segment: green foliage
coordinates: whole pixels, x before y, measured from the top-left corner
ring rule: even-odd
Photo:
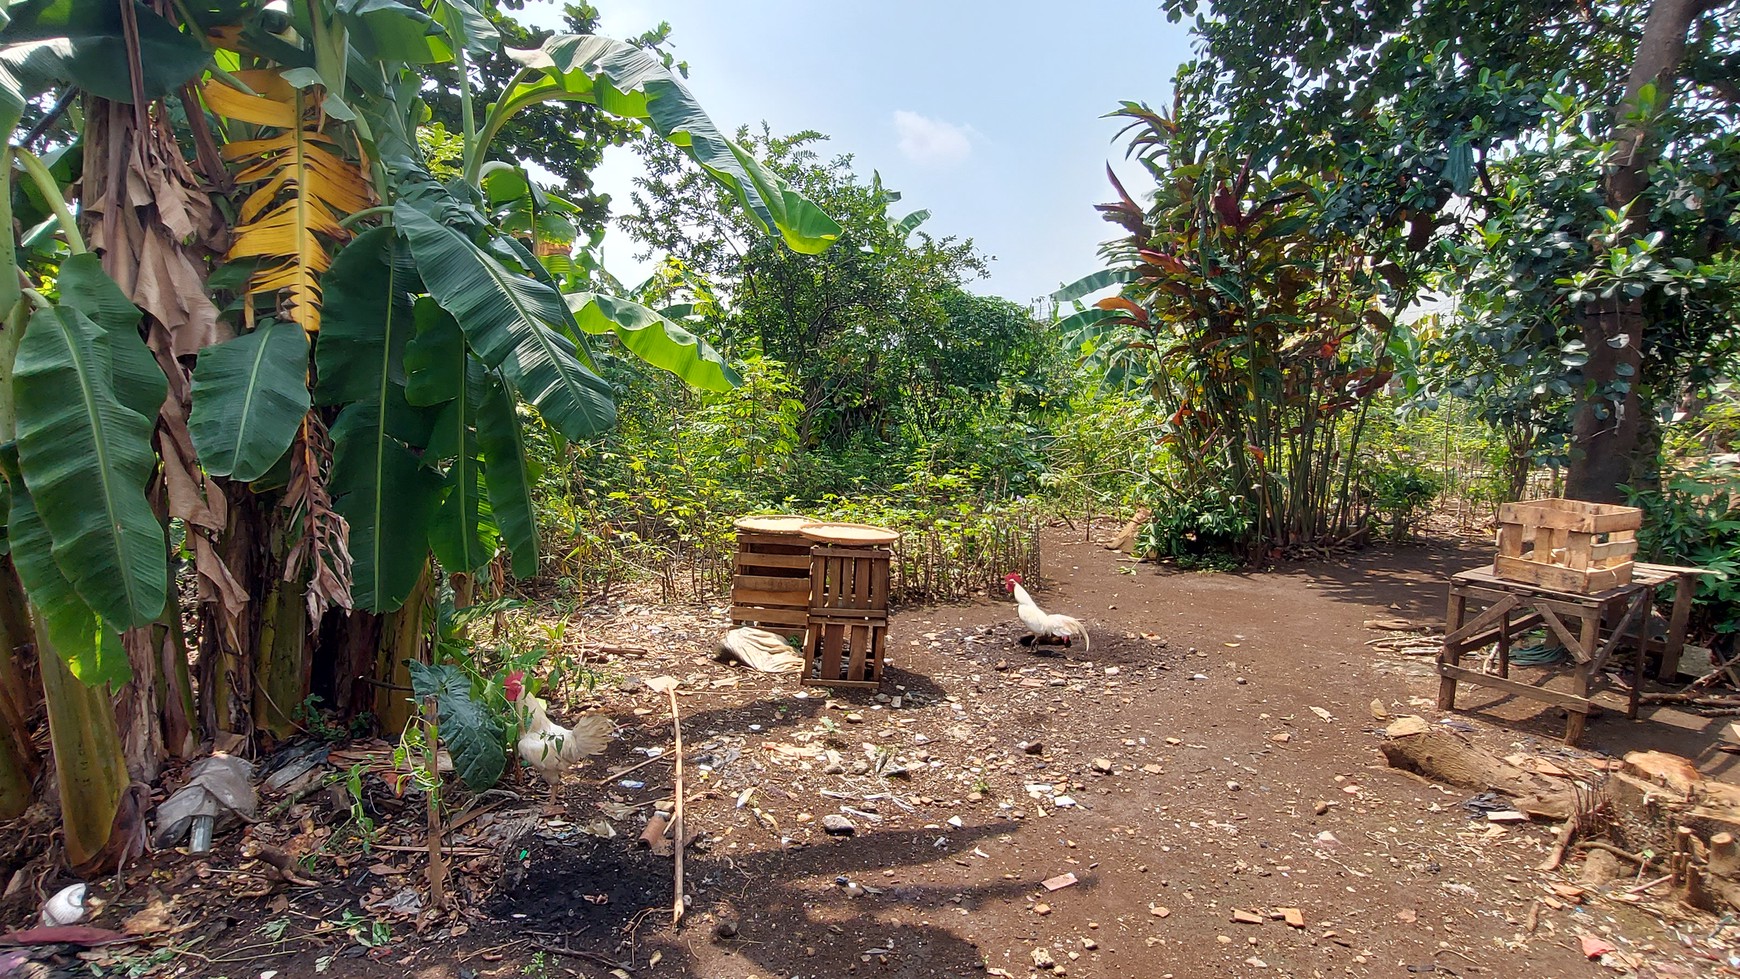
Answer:
[[[505,729],[499,714],[491,710],[486,700],[477,696],[471,677],[459,667],[445,664],[432,666],[412,661],[410,665],[413,693],[418,700],[434,697],[438,708],[440,739],[448,748],[453,759],[455,772],[475,792],[494,786],[504,772],[506,764]]]
[[[1698,627],[1718,633],[1740,632],[1740,473],[1730,464],[1708,463],[1666,478],[1660,488],[1627,489],[1627,504],[1643,509],[1643,528],[1639,535],[1638,560],[1704,568],[1716,573],[1698,578],[1695,609]]]
[[[1443,488],[1443,480],[1426,467],[1400,458],[1393,457],[1379,461],[1366,472],[1365,477],[1370,481],[1371,506],[1389,525],[1392,537],[1398,541],[1410,537]]]

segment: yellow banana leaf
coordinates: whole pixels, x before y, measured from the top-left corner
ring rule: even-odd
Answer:
[[[255,93],[247,93],[218,78],[207,81],[203,93],[207,106],[220,117],[266,130],[260,136],[230,140],[222,151],[238,185],[252,188],[240,206],[227,259],[261,258],[247,286],[249,295],[282,294],[287,317],[312,335],[319,330],[321,297],[319,277],[331,264],[329,245],[351,236],[341,223],[344,216],[371,206],[370,187],[359,165],[343,158],[341,144],[319,130],[324,121],[318,88],[297,90],[275,70],[258,69],[236,72],[233,77]]]

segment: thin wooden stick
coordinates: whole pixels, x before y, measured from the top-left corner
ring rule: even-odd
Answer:
[[[1561,865],[1574,837],[1580,828],[1580,813],[1573,812],[1571,816],[1563,823],[1556,843],[1546,860],[1537,867],[1538,871],[1547,872],[1555,870]]]
[[[685,909],[684,894],[684,851],[686,847],[686,832],[684,820],[684,799],[682,758],[683,752],[682,736],[675,685],[667,689],[672,714],[675,745],[673,796],[673,824],[675,843],[674,876],[675,880],[672,915],[673,926],[681,922]]]
[[[670,761],[671,757],[660,755],[646,760],[626,768],[615,771],[598,782],[601,786],[621,777],[661,761]]]
[[[447,904],[446,888],[447,868],[443,853],[443,834],[439,809],[439,794],[440,778],[437,748],[439,713],[438,701],[434,696],[422,698],[425,723],[425,763],[433,783],[427,789],[427,845],[429,857],[427,872],[432,908],[445,911]]]

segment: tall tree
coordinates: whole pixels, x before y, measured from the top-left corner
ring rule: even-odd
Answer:
[[[1735,189],[1728,161],[1734,160],[1737,101],[1731,74],[1740,53],[1740,17],[1732,0],[1515,4],[1486,0],[1430,0],[1421,4],[1274,4],[1228,0],[1199,15],[1196,0],[1168,0],[1173,18],[1195,15],[1200,58],[1179,73],[1180,98],[1209,100],[1220,108],[1221,139],[1256,148],[1260,159],[1321,162],[1358,176],[1355,189],[1376,205],[1373,217],[1404,216],[1416,247],[1475,242],[1490,256],[1508,306],[1532,301],[1538,329],[1510,336],[1520,357],[1540,357],[1569,369],[1573,403],[1570,492],[1588,499],[1616,500],[1621,482],[1652,479],[1656,462],[1650,420],[1723,344],[1685,343],[1688,316],[1732,335],[1735,318],[1709,314],[1727,288],[1719,271],[1735,246]],[[1512,216],[1543,212],[1516,202],[1543,196],[1533,180],[1544,171],[1556,179],[1554,227],[1513,224]],[[1426,262],[1422,276],[1442,271]]]

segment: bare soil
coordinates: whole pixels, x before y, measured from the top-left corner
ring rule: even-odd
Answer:
[[[190,858],[158,855],[158,890],[183,894],[178,913],[208,961],[185,956],[166,967],[186,975],[371,976],[587,976],[807,977],[1036,975],[1035,949],[1063,975],[1088,977],[1335,976],[1585,977],[1607,971],[1584,957],[1576,936],[1586,931],[1648,958],[1656,976],[1721,974],[1645,909],[1597,901],[1585,907],[1553,899],[1548,884],[1575,879],[1576,864],[1547,875],[1534,870],[1554,840],[1543,825],[1497,829],[1460,804],[1469,796],[1386,769],[1374,748],[1384,724],[1372,707],[1440,722],[1430,659],[1372,652],[1366,621],[1379,616],[1442,624],[1445,575],[1481,562],[1480,550],[1444,544],[1379,548],[1350,557],[1250,574],[1189,573],[1138,565],[1062,529],[1049,544],[1038,602],[1087,621],[1093,644],[1046,655],[1023,648],[1007,601],[900,611],[892,620],[886,697],[813,688],[712,662],[710,646],[725,626],[720,610],[590,609],[577,622],[592,641],[647,648],[603,663],[608,682],[590,704],[556,704],[559,717],[590,705],[625,726],[612,752],[569,776],[558,816],[545,816],[498,861],[459,858],[459,888],[474,902],[457,916],[423,926],[369,907],[418,883],[421,856],[400,852],[357,862],[323,886],[234,901],[235,835],[224,839],[201,877],[174,870]],[[635,848],[646,808],[612,819],[615,839],[581,833],[606,804],[646,803],[670,795],[670,765],[659,761],[615,780],[605,776],[670,745],[668,709],[637,680],[664,672],[682,678],[690,827],[704,834],[686,855],[692,902],[681,927],[670,926],[671,859]],[[1633,724],[1611,710],[1591,724],[1584,749],[1611,755],[1646,746],[1688,755],[1713,775],[1735,760],[1711,750],[1720,721],[1660,710]],[[1490,748],[1557,754],[1560,711],[1466,687],[1454,719]],[[96,924],[113,927],[148,902],[148,881],[114,897]],[[331,927],[345,911],[391,923],[386,944],[364,948],[357,925]],[[506,823],[505,809],[473,822],[456,844],[486,841]],[[830,837],[819,823],[826,814],[845,813],[856,833]],[[1069,872],[1077,882],[1050,892],[1040,882]],[[413,832],[421,813],[412,805],[397,820]],[[1532,935],[1523,923],[1541,898]]]

